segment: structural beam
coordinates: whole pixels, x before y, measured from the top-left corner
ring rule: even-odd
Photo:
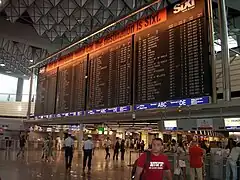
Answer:
[[[222,63],[223,81],[223,90],[224,100],[227,101],[231,101],[231,90],[230,71],[230,58],[228,40],[228,31],[227,16],[225,0],[218,0],[218,12],[219,16],[220,32],[221,41],[222,53]]]
[[[12,23],[4,18],[2,17],[0,17],[0,22],[1,26],[0,31],[0,37],[10,40],[26,44],[32,46],[48,50],[48,52],[54,52],[59,49],[60,49],[61,45],[51,43],[51,41],[47,38],[42,37],[38,35],[35,29],[29,25],[24,24],[16,22],[17,23]]]

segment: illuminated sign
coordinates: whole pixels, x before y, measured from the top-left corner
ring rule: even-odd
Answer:
[[[90,53],[95,51],[107,45],[111,45],[111,44],[126,38],[136,33],[144,30],[145,29],[166,21],[167,19],[167,10],[163,9],[151,15],[139,20],[134,23],[129,25],[122,29],[122,30],[111,33],[105,37],[100,39],[93,43],[83,47],[78,50],[60,58],[57,62],[51,63],[47,65],[47,69],[46,70],[47,72],[61,66],[65,66],[74,63],[75,61],[79,61],[79,58]]]
[[[187,0],[181,3],[176,4],[173,9],[173,13],[176,14],[181,12],[185,12],[190,10],[194,8],[195,8],[195,0]]]
[[[128,106],[124,106],[112,108],[105,108],[101,109],[89,110],[87,111],[87,115],[103,114],[114,113],[120,113],[129,112],[131,111],[131,107],[130,105]]]
[[[166,130],[177,130],[177,121],[175,120],[167,120],[169,121],[164,121],[164,126]]]
[[[191,98],[176,100],[172,100],[161,102],[151,103],[141,104],[135,105],[134,109],[137,110],[157,109],[162,108],[176,107],[189,106],[195,105],[208,104],[210,103],[210,97],[202,97],[198,98]]]
[[[226,130],[227,129],[240,129],[240,118],[226,118],[224,120]]]

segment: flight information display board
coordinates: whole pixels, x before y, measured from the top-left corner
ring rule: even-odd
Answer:
[[[96,52],[89,55],[89,70],[88,83],[89,87],[88,92],[88,109],[97,109],[104,108],[117,107],[131,104],[132,80],[132,38],[131,37],[120,41],[103,48]]]
[[[87,57],[85,57],[78,59],[75,63],[61,67],[59,67],[58,74],[57,96],[57,100],[56,113],[75,112],[84,110],[85,106],[85,79],[87,67],[86,68],[87,62]]]
[[[175,4],[174,7],[169,7],[167,13],[167,19],[165,22],[145,30],[136,34],[136,104],[185,98],[200,97],[210,95],[211,89],[211,81],[208,52],[208,43],[207,26],[204,15],[204,1],[197,0],[190,4],[186,4],[187,1],[179,4]]]
[[[47,72],[45,72],[45,67],[41,69],[40,70],[38,78],[38,83],[36,100],[35,113],[37,115],[50,114],[54,114],[55,109],[56,91],[57,72],[57,69]]]

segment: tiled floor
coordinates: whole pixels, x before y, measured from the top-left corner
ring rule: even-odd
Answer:
[[[55,153],[55,157],[53,162],[46,163],[41,161],[41,152],[37,151],[38,152],[31,151],[25,153],[25,159],[16,159],[16,152],[10,151],[0,151],[0,177],[4,180],[90,180],[129,180],[130,178],[131,167],[128,166],[129,162],[129,151],[126,155],[126,161],[117,160],[119,161],[107,160],[104,159],[104,151],[100,150],[97,150],[93,158],[92,164],[92,171],[90,175],[83,175],[82,170],[82,158],[75,153],[72,170],[69,172],[65,172],[64,157],[64,152],[59,152]]]

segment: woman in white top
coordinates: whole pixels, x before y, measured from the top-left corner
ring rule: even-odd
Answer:
[[[186,162],[185,162],[187,158],[187,153],[185,148],[182,142],[179,142],[179,144],[177,148],[177,167],[180,168],[181,168],[182,174],[181,174],[184,179],[185,180],[186,180]]]

